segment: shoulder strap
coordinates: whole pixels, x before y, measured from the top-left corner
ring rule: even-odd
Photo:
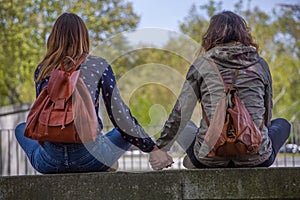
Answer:
[[[239,69],[236,69],[234,75],[232,79],[232,82],[230,86],[228,88],[220,72],[215,63],[216,62],[210,61],[209,61],[210,63],[213,67],[217,74],[221,80],[224,86],[225,92],[227,92],[234,89],[234,84],[236,80],[239,73]]]
[[[87,53],[84,53],[77,62],[74,67],[75,69],[75,70],[84,62],[88,55]]]
[[[76,70],[77,70],[77,69],[87,57],[88,55],[89,54],[86,53],[82,54],[82,55],[76,63],[75,62],[70,56],[68,56],[64,57],[70,60],[71,60],[74,65],[74,66],[70,71],[71,73]],[[65,70],[65,66],[64,59],[61,63],[61,67],[64,72]]]
[[[234,76],[233,76],[231,85],[228,88],[227,85],[224,80],[217,66],[214,61],[209,60],[209,62],[212,66],[216,72],[218,76],[222,82],[224,87],[224,92],[227,93],[230,91],[234,90],[234,84],[236,80],[239,73],[239,71],[237,68],[235,71]],[[208,117],[203,107],[202,103],[201,102],[202,114],[203,112],[203,117],[209,127],[210,123]]]
[[[227,87],[226,83],[225,83],[223,78],[216,64],[214,63],[216,62],[210,61],[208,62],[212,65],[218,76],[222,82],[224,86],[224,91],[226,92],[227,91]]]

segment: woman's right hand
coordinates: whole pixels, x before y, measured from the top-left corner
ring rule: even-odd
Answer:
[[[152,169],[157,170],[163,170],[161,169],[166,168],[171,167],[174,162],[171,156],[167,154],[167,152],[160,150],[156,145],[153,150],[148,154],[150,154],[149,159],[150,164],[152,168]]]

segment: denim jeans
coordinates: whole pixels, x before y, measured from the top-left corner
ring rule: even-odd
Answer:
[[[30,139],[24,136],[24,132],[26,124],[22,123],[16,127],[15,132],[16,138],[22,148],[26,154],[33,167],[39,172],[44,174],[59,173],[88,172],[99,172],[108,170],[124,153],[131,145],[130,143],[124,140],[116,129],[113,130],[104,135],[98,134],[96,141],[84,144],[77,144],[55,143],[45,142],[41,145],[35,140]]]
[[[254,167],[267,167],[271,166],[274,162],[281,146],[285,143],[288,138],[290,134],[290,130],[291,126],[289,122],[287,120],[280,118],[274,120],[273,121],[272,119],[270,127],[268,127],[268,135],[272,142],[272,153],[270,157],[264,162]],[[194,153],[193,146],[194,148],[195,138],[195,134],[197,131],[196,125],[194,125],[194,132],[186,134],[185,133],[181,134],[186,136],[184,137],[180,136],[183,138],[193,138],[193,140],[190,144],[188,148],[185,148],[187,155],[190,159],[194,166],[198,168],[207,168],[209,167],[205,165],[198,161]],[[235,167],[232,161],[228,163],[230,164],[226,167]],[[192,123],[188,124],[189,128],[186,130],[192,130]],[[179,144],[181,143],[180,141]]]

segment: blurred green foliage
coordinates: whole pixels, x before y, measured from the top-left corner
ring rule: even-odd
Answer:
[[[235,5],[235,12],[244,17],[256,42],[259,44],[259,53],[268,61],[273,78],[273,101],[274,105],[273,112],[273,117],[283,117],[291,121],[300,120],[300,39],[300,5],[278,5],[273,9],[272,13],[267,13],[257,7],[251,8],[244,8],[244,1],[240,0]],[[197,54],[193,48],[188,46],[185,37],[187,36],[199,43],[200,50],[201,37],[206,30],[209,24],[209,18],[213,15],[223,10],[221,1],[216,1],[210,0],[208,4],[200,6],[193,5],[187,15],[179,25],[180,29],[185,36],[170,39],[162,49],[170,49],[171,46],[174,52],[178,52],[184,50],[186,52],[186,57],[175,56],[168,51],[143,49],[129,55],[130,59],[126,58],[126,62],[119,61],[114,63],[117,70],[117,66],[122,66],[129,70],[135,66],[139,66],[144,63],[154,62],[167,65],[175,69],[184,76],[190,65],[192,58],[186,59],[186,58]],[[146,124],[150,122],[146,110],[142,110],[134,109],[135,114]],[[167,98],[165,103],[161,105],[169,105],[164,108],[169,114],[176,99],[172,98]],[[145,90],[145,95],[138,96],[139,102],[150,102],[150,98]],[[158,92],[163,90],[156,87],[156,100],[152,101],[162,100],[163,98]],[[201,13],[207,13],[202,16]],[[133,86],[136,83],[132,81]],[[199,116],[198,112],[195,116]],[[149,108],[152,108],[150,103]]]
[[[193,39],[200,49],[201,37],[208,26],[210,17],[218,12],[222,11],[222,2],[210,0],[208,4],[200,6],[193,5],[187,15],[179,25],[182,35],[174,37],[170,36],[163,46],[158,47],[145,43],[143,48],[136,49],[124,35],[118,33],[136,28],[138,22],[140,18],[133,10],[131,3],[116,0],[62,1],[27,0],[0,0],[0,106],[22,103],[31,103],[35,97],[33,78],[33,71],[45,52],[45,43],[54,21],[58,15],[65,11],[76,13],[82,17],[86,23],[90,32],[92,49],[91,53],[103,57],[109,61],[115,71],[121,93],[125,101],[130,107],[133,114],[146,129],[153,134],[159,131],[172,109],[183,82],[188,69],[196,55],[195,46],[188,43]],[[260,47],[260,54],[266,59],[269,64],[273,78],[274,117],[284,117],[291,121],[300,120],[300,51],[299,47],[300,39],[300,10],[298,5],[279,5],[269,14],[258,8],[244,8],[245,3],[241,0],[235,4],[235,11],[245,18],[257,43]],[[198,120],[200,115],[196,110],[193,117]]]
[[[105,39],[117,33],[135,28],[140,18],[134,11],[131,3],[117,0],[88,0],[84,1],[78,0],[54,1],[39,0],[0,0],[0,106],[32,102],[35,97],[35,92],[33,80],[33,72],[45,53],[46,41],[55,20],[58,16],[64,12],[73,12],[82,17],[88,27],[90,36],[92,49]]]
[[[274,106],[273,113],[273,117],[284,117],[291,121],[300,120],[300,33],[300,5],[296,5],[278,4],[276,8],[273,9],[272,13],[267,13],[257,7],[251,8],[244,8],[244,1],[240,0],[235,5],[235,12],[244,17],[247,22],[251,32],[260,48],[259,51],[262,57],[266,59],[269,65],[273,79],[273,99]],[[195,40],[201,43],[201,36],[207,28],[209,21],[207,18],[223,10],[221,1],[218,2],[210,0],[208,4],[198,8],[194,5],[192,7],[190,12],[180,25],[180,29]],[[206,11],[207,15],[205,16],[201,16],[199,10]]]

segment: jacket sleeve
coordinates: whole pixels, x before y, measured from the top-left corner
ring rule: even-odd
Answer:
[[[272,117],[272,110],[273,106],[272,97],[272,79],[268,64],[267,63],[265,60],[261,58],[260,63],[265,73],[265,93],[264,102],[266,109],[264,116],[265,125],[268,127],[270,126]]]
[[[192,65],[189,70],[186,77],[186,81],[185,81],[180,94],[172,111],[167,121],[166,121],[162,131],[160,137],[156,142],[159,148],[168,151],[171,147],[175,141],[179,133],[183,130],[187,123],[190,119],[196,104],[199,98],[199,92],[200,88],[199,83],[199,74],[196,68]]]
[[[116,128],[121,134],[124,139],[132,144],[133,144],[143,151],[148,152],[152,151],[155,145],[154,141],[153,141],[139,124],[137,120],[131,114],[130,110],[121,98],[111,66],[108,66],[102,74],[100,85],[105,106],[111,121]]]

